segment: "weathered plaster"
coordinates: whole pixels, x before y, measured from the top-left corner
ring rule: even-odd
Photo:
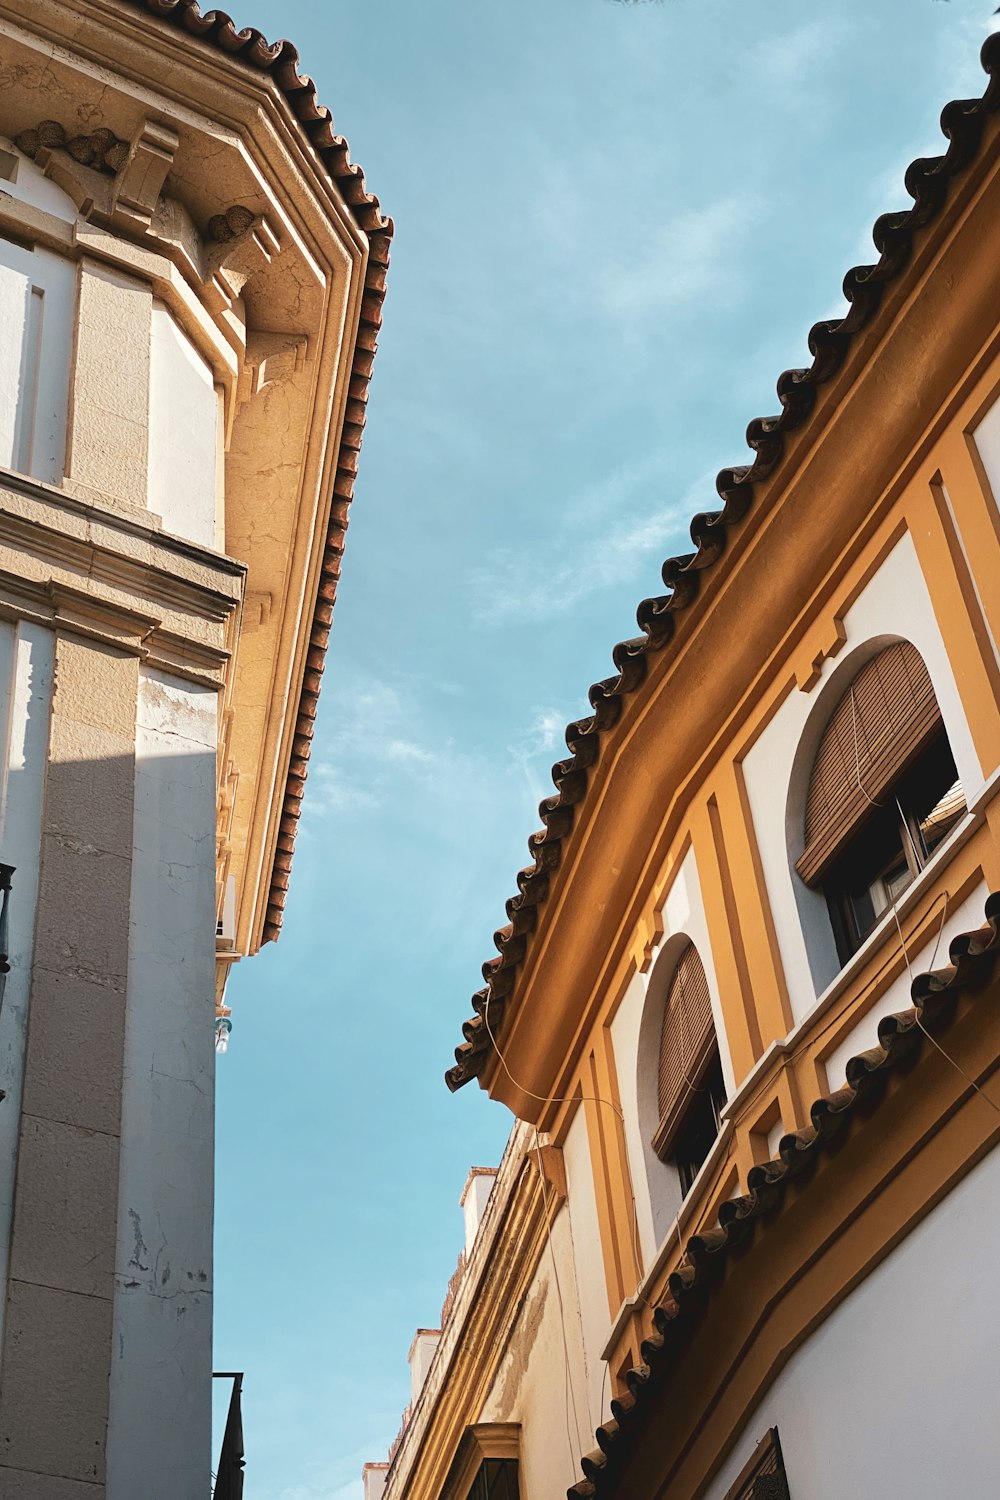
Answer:
[[[214,845],[216,694],[156,673],[143,672],[139,683],[127,1014],[108,1454],[108,1500],[168,1500],[201,1494],[211,1465],[211,1298],[214,1171]]]

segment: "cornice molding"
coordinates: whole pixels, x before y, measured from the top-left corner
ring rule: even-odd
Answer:
[[[130,518],[79,501],[16,475],[0,473],[0,542],[44,562],[67,568],[83,577],[112,586],[137,598],[217,625],[226,621],[242,601],[246,567],[225,556],[199,548],[150,526],[138,526]],[[176,570],[181,559],[205,575],[205,581],[179,575]],[[6,508],[16,495],[17,512]],[[73,530],[67,529],[70,515],[77,523]],[[146,544],[144,549],[136,549],[136,539]]]
[[[468,1427],[459,1445],[458,1452],[441,1493],[440,1500],[468,1500],[471,1487],[484,1461],[488,1459],[518,1459],[520,1455],[520,1423],[479,1423]]]
[[[460,1447],[468,1430],[473,1428],[489,1394],[556,1219],[565,1200],[565,1177],[561,1150],[555,1146],[526,1144],[497,1218],[489,1226],[489,1236],[479,1241],[466,1271],[466,1278],[442,1337],[435,1360],[390,1469],[384,1500],[441,1500],[443,1485],[452,1483],[453,1466],[461,1461]]]

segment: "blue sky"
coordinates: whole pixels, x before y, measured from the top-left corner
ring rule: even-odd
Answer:
[[[497,1162],[511,1120],[473,1086],[452,1098],[442,1080],[533,828],[566,721],[585,711],[588,683],[609,673],[612,643],[633,633],[637,601],[658,591],[661,559],[686,547],[686,519],[714,504],[713,474],[744,459],[747,420],[775,411],[774,381],[785,366],[805,363],[809,324],[837,312],[846,268],[871,259],[870,226],[878,212],[908,205],[901,174],[910,158],[942,149],[936,118],[947,98],[983,91],[977,56],[993,7],[964,0],[855,0],[822,9],[797,0],[675,0],[630,6],[610,0],[290,0],[239,4],[237,22],[291,37],[397,230],[362,460],[283,938],[232,976],[232,1049],[219,1065],[216,1368],[244,1368],[248,1500],[358,1500],[362,1462],[383,1459],[408,1398],[407,1349],[416,1326],[433,1326],[462,1241],[459,1196],[469,1165]]]

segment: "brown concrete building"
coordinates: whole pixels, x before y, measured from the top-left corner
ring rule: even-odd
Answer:
[[[451,1295],[436,1347],[389,1466],[365,1473],[369,1496],[399,1500],[741,1500],[994,1494],[1000,1490],[995,1412],[1000,1380],[992,1251],[1000,1228],[1000,509],[1000,36],[984,46],[985,94],[945,108],[943,154],[909,167],[910,208],[875,223],[873,263],[847,273],[848,315],[811,329],[812,365],[779,377],[777,413],[749,424],[750,458],[719,474],[717,503],[692,522],[692,552],[664,564],[665,593],[638,606],[639,636],[614,648],[615,674],[590,689],[591,715],[569,727],[554,783],[447,1079],[453,1090],[475,1080],[518,1118],[506,1156]]]
[[[211,1492],[211,1334],[215,1036],[223,1046],[230,1024],[223,991],[231,963],[278,936],[362,432],[391,231],[287,42],[275,45],[188,0],[0,0],[0,854],[4,903],[0,1069],[0,1495],[10,1500],[206,1500]]]

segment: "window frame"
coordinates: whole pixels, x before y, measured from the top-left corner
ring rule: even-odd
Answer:
[[[896,907],[967,812],[966,798],[943,721],[939,731],[890,787],[877,817],[860,825],[818,887],[826,900],[840,964],[847,964]],[[956,809],[947,829],[934,846],[928,849],[922,830],[922,820],[916,802],[920,775],[943,768],[949,781],[945,790],[924,816],[923,821],[957,789],[961,799],[961,809]],[[870,880],[865,872],[863,842],[871,834],[881,813],[886,826],[895,830],[892,858],[875,870]],[[856,911],[856,894],[849,879],[853,869],[859,895],[863,884],[865,893],[871,893],[881,883],[883,904],[874,913],[871,922],[862,930]],[[884,879],[887,871],[898,866],[902,856],[909,879],[893,893]],[[933,766],[933,759],[939,759],[943,765]]]
[[[650,1143],[660,1160],[677,1171],[683,1197],[687,1196],[722,1129],[721,1111],[728,1097],[714,1014],[709,1014],[707,1027],[687,1061],[683,1072],[686,1086],[677,1091],[673,1100],[664,1108],[662,1100],[658,1099],[658,1124]],[[677,953],[663,999],[657,1038],[658,1051],[662,1052],[665,1028],[671,1015],[676,985],[680,984],[680,1005],[684,1005],[683,974],[691,954],[696,959],[711,1011],[711,993],[703,960],[696,944],[689,937],[683,948]],[[683,1134],[694,1124],[693,1117],[704,1102],[702,1096],[708,1091],[716,1127],[709,1149],[699,1160],[683,1149]]]
[[[462,1437],[441,1492],[440,1500],[471,1500],[483,1466],[490,1461],[504,1461],[516,1465],[515,1479],[520,1496],[520,1423],[480,1423],[468,1426]]]
[[[791,1500],[780,1440],[777,1426],[772,1426],[758,1444],[750,1458],[725,1496],[723,1500]],[[774,1479],[774,1483],[758,1490],[758,1480]]]

